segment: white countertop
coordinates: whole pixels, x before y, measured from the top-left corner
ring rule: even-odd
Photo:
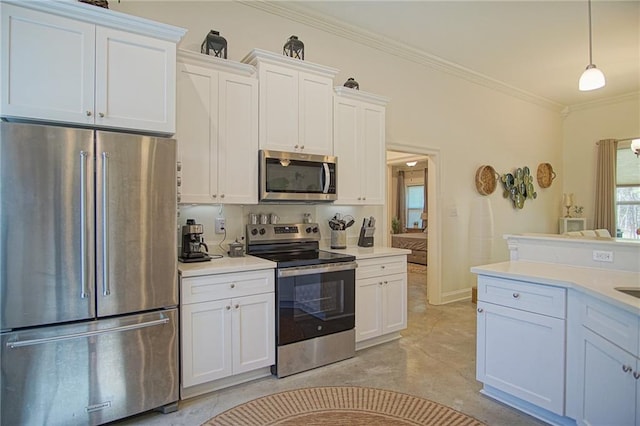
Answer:
[[[636,314],[640,315],[640,299],[615,290],[614,287],[627,287],[640,289],[640,273],[634,272],[610,270],[528,261],[509,261],[500,263],[472,267],[471,272],[481,275],[486,275],[575,289],[583,292]]]
[[[326,251],[345,254],[354,256],[358,259],[363,259],[381,257],[396,255],[406,255],[411,253],[412,250],[389,247],[376,246],[368,248],[359,247],[358,245],[353,247],[347,247],[346,249],[342,249],[320,248]]]
[[[216,258],[206,262],[186,263],[178,262],[178,271],[182,277],[190,277],[214,274],[240,272],[264,269],[273,269],[278,265],[271,261],[248,255],[241,257],[231,257],[225,256],[221,258]]]
[[[214,274],[240,272],[253,270],[268,269],[276,268],[277,263],[249,255],[244,256],[234,258],[226,256],[205,262],[185,263],[178,262],[178,271],[182,277],[190,277]],[[395,255],[405,255],[410,253],[410,250],[387,247],[378,247],[364,248],[355,246],[344,249],[340,249],[320,248],[323,250],[337,253],[341,253],[355,256],[358,259],[363,259],[381,257]]]

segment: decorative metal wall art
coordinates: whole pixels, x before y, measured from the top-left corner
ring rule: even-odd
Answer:
[[[297,59],[304,60],[304,44],[301,40],[300,41],[296,35],[291,35],[283,47],[283,54],[290,57]]]
[[[201,53],[227,59],[227,41],[224,37],[220,36],[219,31],[211,30],[207,35],[201,46]]]
[[[503,196],[505,198],[509,198],[513,203],[514,208],[522,209],[526,200],[537,198],[537,194],[535,191],[533,184],[533,177],[531,176],[529,168],[525,166],[525,167],[516,169],[514,173],[505,173],[500,179],[504,187]]]

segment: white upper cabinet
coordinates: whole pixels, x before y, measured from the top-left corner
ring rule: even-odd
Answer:
[[[180,181],[180,203],[191,203],[258,204],[258,84],[253,67],[197,53],[180,50],[178,54],[178,107],[177,122],[178,158],[181,164]]]
[[[255,66],[258,70],[258,78],[260,83],[259,96],[259,144],[261,149],[267,149],[314,154],[333,155],[332,131],[333,125],[332,102],[332,93],[333,79],[337,73],[335,69],[295,59],[282,55],[258,49],[254,49],[241,61]]]
[[[384,205],[385,198],[385,107],[388,102],[387,98],[344,87],[336,87],[334,98],[334,126],[333,147],[334,155],[338,157],[338,199],[335,204],[360,205]]]
[[[130,129],[163,134],[172,134],[175,130],[175,75],[176,45],[186,30],[77,2],[21,2],[19,6],[2,2],[2,29],[0,95],[0,114],[4,117],[57,122],[109,128]]]

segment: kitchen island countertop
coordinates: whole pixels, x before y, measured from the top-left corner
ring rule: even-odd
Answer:
[[[215,274],[241,272],[265,269],[276,269],[277,263],[250,255],[246,255],[241,257],[230,257],[226,256],[219,258],[215,258],[205,262],[186,263],[178,262],[178,271],[182,277],[191,277]]]
[[[640,299],[615,290],[616,287],[640,288],[640,273],[634,272],[600,269],[549,263],[525,261],[508,261],[499,263],[471,267],[471,272],[480,275],[484,275],[576,289],[633,313],[640,315]]]

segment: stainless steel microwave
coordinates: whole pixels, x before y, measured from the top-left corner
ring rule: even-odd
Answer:
[[[337,157],[299,153],[268,150],[259,150],[259,169],[260,201],[296,201],[307,202],[334,201],[337,197]]]

